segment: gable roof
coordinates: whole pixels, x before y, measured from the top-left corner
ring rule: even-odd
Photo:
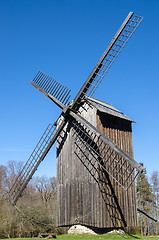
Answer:
[[[95,108],[101,112],[102,112],[118,117],[122,119],[129,120],[127,121],[133,122],[134,122],[134,121],[125,115],[110,104],[91,97],[87,97],[87,99],[88,103],[89,103],[95,107]]]

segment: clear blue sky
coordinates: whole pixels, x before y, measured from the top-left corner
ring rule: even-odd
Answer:
[[[159,0],[154,0],[77,0],[0,0],[0,80],[1,84],[0,103],[0,164],[6,165],[9,160],[26,161],[48,124],[54,122],[61,110],[47,98],[33,87],[30,82],[40,69],[72,89],[72,100],[75,95],[85,80],[129,12],[132,11],[137,15],[141,15],[145,18],[115,62],[102,83],[94,95],[94,97],[110,103],[128,116],[136,122],[133,126],[133,134],[134,156],[135,160],[139,162],[143,162],[147,169],[149,175],[155,170],[159,170],[159,105],[159,30]],[[55,145],[37,171],[37,175],[46,175],[50,177],[56,175],[56,152]]]

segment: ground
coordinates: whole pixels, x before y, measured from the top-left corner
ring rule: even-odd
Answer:
[[[104,239],[109,240],[121,240],[132,239],[151,240],[159,240],[159,236],[147,236],[145,237],[136,235],[120,234],[111,234],[107,233],[109,234],[98,235],[94,235],[80,234],[75,235],[71,234],[66,234],[57,236],[56,240],[57,239],[62,240],[76,240],[80,239],[89,240],[96,240],[100,239],[100,240]],[[9,239],[12,240],[33,240],[34,238],[15,238],[13,239]],[[37,240],[44,240],[44,238],[35,238]]]

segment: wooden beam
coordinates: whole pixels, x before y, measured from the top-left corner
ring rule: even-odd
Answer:
[[[156,222],[157,222],[157,220],[153,218],[143,211],[141,209],[137,208],[137,212],[138,211],[146,216],[152,220]]]

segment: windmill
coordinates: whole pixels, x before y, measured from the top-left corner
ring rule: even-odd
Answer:
[[[131,145],[130,151],[123,147],[123,143],[118,144],[117,138],[122,135],[121,131],[117,130],[118,135],[113,138],[115,135],[104,132],[103,128],[97,125],[97,121],[89,117],[96,113],[101,121],[106,123],[120,120],[120,125],[124,124],[124,128],[127,135],[131,135],[131,124],[132,120],[127,117],[110,105],[95,99],[92,96],[96,89],[125,45],[141,22],[143,18],[130,12],[113,38],[101,57],[77,94],[73,101],[69,102],[70,95],[70,91],[67,87],[51,77],[40,71],[30,83],[56,104],[62,109],[62,113],[54,124],[49,124],[47,128],[14,183],[10,191],[10,199],[12,204],[15,205],[41,162],[42,162],[52,146],[57,139],[57,199],[58,203],[57,226],[67,226],[79,223],[99,228],[112,227],[135,226],[137,222],[136,217],[136,208],[135,187],[134,180],[138,173],[142,172],[143,168],[133,158],[132,149],[131,136],[124,138],[125,145]],[[97,114],[97,112],[105,112],[102,119],[102,114]]]

